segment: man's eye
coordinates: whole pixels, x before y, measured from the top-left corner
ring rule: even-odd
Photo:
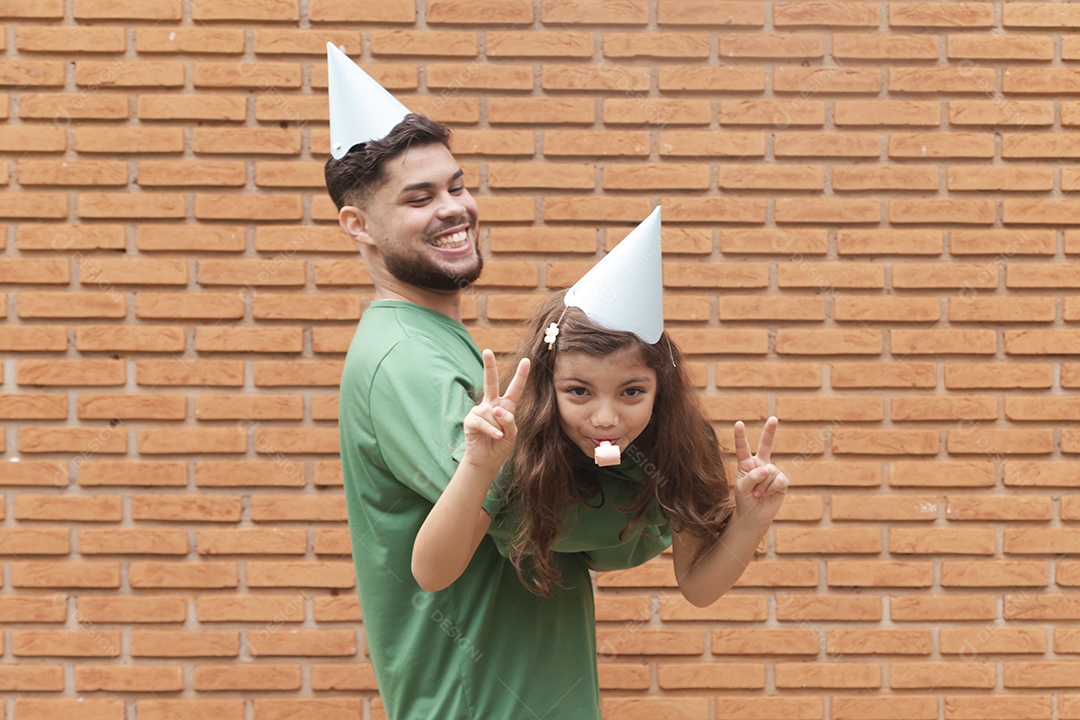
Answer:
[[[413,198],[407,201],[409,205],[421,205],[425,204],[429,202],[430,198],[426,196],[421,197]]]
[[[450,188],[449,192],[454,195],[458,195],[465,190],[464,186],[458,186]]]

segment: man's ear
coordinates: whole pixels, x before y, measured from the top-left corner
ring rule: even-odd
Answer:
[[[348,235],[358,242],[374,245],[374,240],[370,235],[368,229],[369,217],[363,208],[347,205],[339,211],[339,224]]]

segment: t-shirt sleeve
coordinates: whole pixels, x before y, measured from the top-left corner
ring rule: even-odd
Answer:
[[[474,404],[472,382],[467,368],[461,368],[450,355],[424,337],[401,341],[385,356],[373,378],[369,396],[374,432],[379,452],[388,470],[402,483],[432,503],[436,502],[456,470],[464,454],[463,420]]]

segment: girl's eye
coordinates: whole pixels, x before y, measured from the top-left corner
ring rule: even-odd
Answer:
[[[585,397],[587,393],[586,389],[581,387],[573,387],[566,390],[571,395],[578,398]]]
[[[629,388],[623,392],[629,397],[634,398],[638,397],[643,394],[644,394],[644,390],[640,388]]]

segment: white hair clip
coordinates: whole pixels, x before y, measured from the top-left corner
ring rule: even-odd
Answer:
[[[552,322],[546,330],[544,340],[547,344],[549,350],[553,349],[554,344],[559,333],[558,323]]]

